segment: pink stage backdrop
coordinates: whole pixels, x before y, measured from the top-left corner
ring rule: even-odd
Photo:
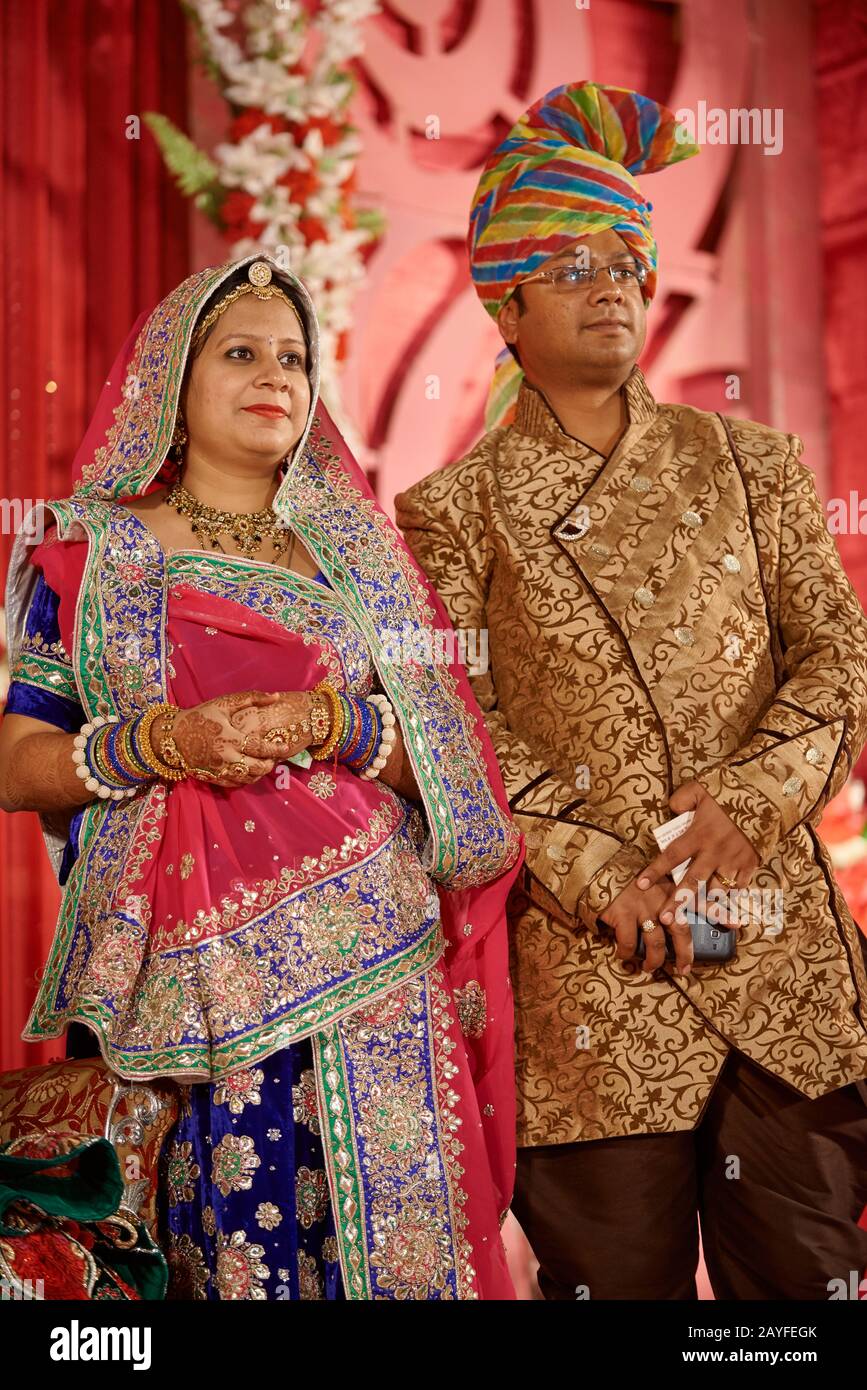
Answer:
[[[706,144],[700,156],[640,182],[653,204],[661,274],[642,365],[657,396],[760,419],[804,435],[807,456],[826,487],[829,475],[823,363],[819,178],[811,5],[805,0],[729,0],[723,16],[717,0],[691,0],[687,6],[612,0],[582,8],[566,0],[476,0],[392,0],[386,14],[368,22],[356,115],[364,138],[358,185],[386,214],[390,229],[370,265],[369,282],[359,300],[344,394],[375,459],[380,496],[387,502],[414,479],[467,450],[480,432],[487,382],[500,339],[469,284],[464,247],[468,210],[481,159],[531,101],[558,83],[585,78],[636,88],[676,109],[760,107],[784,111],[782,151],[767,155],[759,145]]]

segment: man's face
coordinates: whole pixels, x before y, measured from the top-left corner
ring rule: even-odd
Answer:
[[[641,286],[615,284],[607,272],[598,274],[592,285],[561,293],[548,281],[535,280],[522,286],[523,313],[512,295],[497,317],[503,339],[517,347],[527,379],[542,387],[589,381],[624,380],[640,355],[646,336],[646,314]],[[634,264],[634,259],[619,234],[610,230],[577,239],[571,247],[546,261],[539,269],[546,270],[577,263],[581,267]]]

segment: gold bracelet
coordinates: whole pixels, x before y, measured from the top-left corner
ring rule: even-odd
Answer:
[[[180,781],[187,775],[185,771],[168,765],[160,756],[154,748],[150,736],[151,725],[160,714],[168,714],[177,708],[163,701],[150,707],[138,728],[137,733],[144,753],[152,765],[152,770],[157,776],[169,781]]]
[[[337,692],[328,682],[323,681],[316,688],[326,696],[331,707],[331,726],[330,733],[324,742],[317,745],[311,745],[308,750],[314,760],[326,760],[335,751],[343,736],[343,709]]]
[[[180,711],[177,706],[171,705],[165,713],[165,723],[158,755],[163,762],[182,776],[188,776],[191,769],[177,745],[173,736],[173,729],[176,718]]]
[[[330,731],[332,717],[330,707],[330,703],[318,685],[312,693],[312,700],[310,710],[310,730],[312,734],[312,744],[317,745],[325,744]]]

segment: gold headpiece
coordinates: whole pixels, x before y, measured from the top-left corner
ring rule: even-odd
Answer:
[[[306,335],[303,324],[295,306],[282,287],[272,283],[272,270],[266,261],[255,261],[247,268],[248,282],[241,284],[232,290],[210,310],[195,330],[191,342],[193,350],[218,317],[222,315],[229,306],[243,295],[252,294],[263,300],[274,297],[280,297],[287,303],[297,320],[303,336],[306,342]]]

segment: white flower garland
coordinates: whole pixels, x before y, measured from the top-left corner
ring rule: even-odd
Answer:
[[[354,290],[365,274],[359,250],[373,235],[367,227],[346,228],[342,215],[344,196],[339,189],[354,168],[360,148],[356,134],[349,132],[336,144],[325,145],[320,130],[309,130],[299,147],[290,132],[276,132],[262,124],[238,142],[219,144],[212,155],[221,186],[241,190],[256,199],[249,216],[265,225],[257,239],[243,238],[232,243],[232,256],[240,256],[267,249],[305,281],[315,301],[320,324],[323,386],[328,398],[337,402],[337,351],[339,335],[350,328]],[[237,16],[217,0],[186,0],[186,8],[197,22],[205,56],[218,69],[226,98],[236,107],[253,107],[296,123],[324,117],[343,123],[353,81],[342,65],[362,51],[361,21],[379,11],[379,0],[321,0],[319,11],[311,17],[297,0],[250,0]],[[276,181],[291,170],[314,173],[320,188],[302,204],[291,201],[291,190]],[[321,220],[326,239],[307,244],[298,226],[301,215]],[[246,29],[246,51],[222,31],[241,17]],[[312,30],[317,45],[309,71],[294,71],[310,42]]]

